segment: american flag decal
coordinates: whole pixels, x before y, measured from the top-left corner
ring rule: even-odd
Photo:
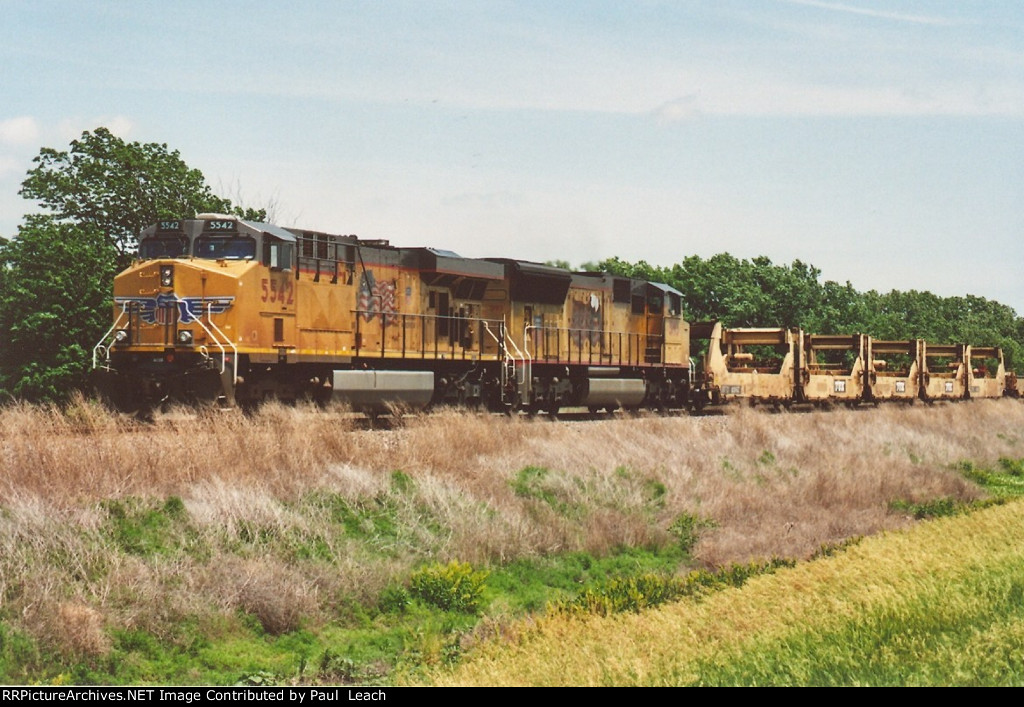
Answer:
[[[366,270],[361,278],[357,306],[364,319],[369,322],[378,314],[383,313],[388,324],[394,324],[397,320],[396,283],[393,281],[377,282],[372,271]]]

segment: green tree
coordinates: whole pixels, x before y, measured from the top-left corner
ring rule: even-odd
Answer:
[[[685,315],[691,322],[718,319],[727,327],[800,327],[811,333],[830,334],[866,333],[878,339],[901,339],[922,338],[934,343],[967,343],[977,346],[1002,346],[1008,369],[1024,365],[1024,320],[1006,305],[972,295],[944,298],[929,292],[894,290],[883,295],[873,289],[861,294],[848,281],[844,286],[832,281],[820,283],[820,270],[797,259],[787,266],[774,264],[765,256],[741,260],[725,252],[706,259],[690,255],[671,267],[655,267],[645,262],[631,263],[615,257],[601,261],[596,268],[616,275],[661,281],[683,292]]]
[[[184,218],[203,212],[231,213],[252,220],[264,220],[265,211],[237,208],[228,200],[214,194],[200,171],[185,164],[177,150],[170,151],[166,144],[127,142],[101,127],[85,133],[65,151],[44,147],[33,161],[36,165],[28,174],[19,193],[25,198],[36,200],[59,221],[97,229],[103,233],[116,253],[120,265],[126,265],[137,249],[137,237],[142,229],[163,218]]]
[[[573,269],[572,265],[568,261],[560,259],[556,259],[554,260],[548,260],[543,264],[553,267],[560,268],[566,270],[572,271]]]
[[[185,164],[177,151],[170,151],[166,144],[126,142],[102,126],[72,142],[66,151],[43,147],[22,185],[21,196],[38,201],[47,214],[27,216],[15,239],[0,242],[0,386],[9,393],[28,400],[58,400],[86,384],[91,362],[91,348],[111,323],[111,294],[114,273],[129,264],[137,248],[137,238],[142,229],[160,219],[189,217],[201,212],[229,213],[251,220],[265,220],[265,211],[240,208],[212,192],[201,172]]]
[[[0,242],[0,328],[3,338],[0,348],[0,385],[14,396],[31,401],[58,400],[87,382],[92,347],[110,324],[110,284],[115,268],[114,253],[102,232],[97,227],[60,223],[48,215],[27,216],[14,239]]]

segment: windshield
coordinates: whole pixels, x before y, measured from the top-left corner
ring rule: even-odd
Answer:
[[[143,240],[140,244],[139,256],[142,259],[173,258],[188,254],[188,239],[183,236],[178,237],[173,237],[151,238]]]
[[[208,259],[250,259],[255,257],[256,249],[256,244],[254,239],[250,237],[231,237],[203,235],[196,240],[194,255],[199,258]]]

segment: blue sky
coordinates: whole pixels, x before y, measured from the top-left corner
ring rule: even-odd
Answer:
[[[849,281],[859,290],[924,289],[943,295],[973,294],[1004,302],[1024,315],[1024,4],[1018,1],[698,0],[667,2],[402,2],[122,1],[0,0],[0,235],[11,236],[31,205],[16,193],[40,146],[63,148],[83,131],[104,125],[128,140],[166,143],[204,173],[216,192],[249,205],[270,207],[280,224],[454,250],[468,257],[500,256],[581,263],[611,256],[669,266],[690,254],[766,255],[778,264],[800,259],[821,268],[824,280]]]

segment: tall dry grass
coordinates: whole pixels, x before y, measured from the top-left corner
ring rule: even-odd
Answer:
[[[570,423],[445,411],[407,419],[391,431],[365,431],[343,412],[269,405],[253,416],[217,411],[171,411],[150,424],[113,414],[84,399],[64,409],[15,405],[0,410],[0,620],[8,620],[72,653],[105,650],[94,629],[102,625],[138,627],[172,638],[182,617],[201,612],[249,611],[272,633],[331,618],[351,599],[370,601],[379,590],[423,561],[498,562],[562,551],[606,552],[615,548],[672,542],[671,525],[682,513],[709,521],[694,552],[696,563],[711,566],[775,556],[807,557],[824,545],[907,525],[912,520],[889,509],[893,498],[918,502],[938,497],[975,498],[980,492],[949,468],[957,460],[993,461],[1001,456],[1024,456],[1024,404],[1007,400],[955,405],[797,414],[770,414],[739,408],[721,417],[641,417]],[[162,523],[145,542],[166,542],[167,548],[131,550],[114,533],[116,500],[141,524],[152,516]],[[76,639],[55,636],[51,616],[75,616]],[[160,507],[171,496],[183,500],[183,515],[169,522]],[[525,480],[520,470],[531,466],[543,470]],[[388,532],[374,528],[382,517]],[[338,513],[350,515],[342,529]]]

